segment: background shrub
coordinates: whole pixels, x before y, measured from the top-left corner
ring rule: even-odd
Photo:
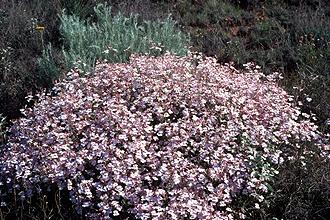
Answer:
[[[158,55],[163,54],[166,50],[182,56],[187,53],[189,39],[180,31],[176,29],[174,21],[169,17],[163,21],[145,21],[141,24],[138,23],[137,16],[126,17],[119,13],[113,17],[111,13],[111,7],[101,4],[94,8],[96,16],[97,23],[86,22],[77,17],[64,14],[61,17],[61,33],[64,39],[65,45],[64,53],[67,69],[72,68],[77,61],[78,63],[78,68],[83,71],[90,71],[94,66],[97,60],[101,60],[105,59],[111,62],[127,62],[131,53],[140,53],[154,55]]]

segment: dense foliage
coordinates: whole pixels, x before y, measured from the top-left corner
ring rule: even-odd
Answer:
[[[268,192],[270,181],[277,172],[276,165],[295,158],[297,154],[307,157],[315,153],[311,147],[318,143],[320,148],[326,147],[317,131],[317,127],[307,119],[309,115],[303,113],[289,101],[293,99],[273,81],[276,74],[266,77],[248,64],[246,72],[239,72],[231,66],[220,66],[215,59],[193,55],[182,58],[167,54],[158,58],[143,56],[132,56],[129,64],[99,64],[94,73],[80,78],[78,72],[69,72],[68,77],[54,86],[53,95],[40,94],[34,107],[23,110],[25,117],[15,121],[10,130],[8,142],[1,150],[0,166],[2,191],[15,192],[22,199],[28,198],[54,182],[60,190],[69,191],[70,198],[79,213],[83,213],[90,218],[97,219],[123,215],[129,213],[139,219],[158,218],[178,219],[186,217],[193,219],[224,219],[243,218],[248,212],[234,210],[231,204],[234,198],[245,195],[256,199],[255,207],[264,201],[264,194]]]
[[[222,64],[229,62],[237,69],[245,69],[244,63],[252,61],[262,68],[255,72],[259,77],[259,70],[267,75],[279,70],[284,78],[277,82],[293,97],[290,106],[298,105],[303,113],[298,118],[314,118],[319,130],[326,136],[330,129],[329,83],[330,45],[330,4],[320,0],[148,0],[53,0],[46,1],[30,0],[2,0],[0,7],[0,146],[7,143],[10,119],[22,117],[20,107],[33,108],[34,99],[24,99],[28,93],[34,95],[46,88],[45,93],[55,95],[56,91],[49,93],[55,82],[65,75],[72,66],[79,67],[74,71],[82,74],[94,66],[97,59],[106,59],[110,62],[127,61],[131,54],[137,52],[144,54],[161,55],[167,50],[181,54],[186,52],[187,34],[191,36],[192,49],[214,57]],[[245,213],[248,219],[323,219],[330,214],[330,168],[329,158],[320,155],[318,147],[313,141],[309,144],[301,145],[290,158],[275,166],[279,173],[273,181],[267,180],[269,192],[263,195],[265,200],[259,203],[258,193],[233,197],[229,206],[234,214]],[[1,188],[0,219],[80,219],[93,207],[83,208],[83,213],[76,213],[73,206],[80,206],[71,202],[72,196],[67,189],[58,190],[58,182],[41,184],[36,180],[36,186],[41,187],[22,202],[15,188]],[[256,157],[259,165],[254,168],[260,172],[271,164],[259,153],[262,148],[258,145]],[[275,149],[286,152],[295,141],[289,139],[290,144],[275,145]],[[304,155],[306,147],[314,152],[311,156]],[[246,146],[244,138],[238,137],[236,144],[242,143]],[[108,45],[106,35],[111,36],[112,43]],[[120,212],[120,218],[133,217]],[[13,146],[11,141],[2,151]],[[20,130],[25,129],[18,127],[19,121],[13,126]],[[46,99],[44,94],[39,93],[41,100]],[[100,3],[107,3],[108,7],[104,8],[105,4],[96,6]],[[11,140],[19,141],[9,134]],[[40,173],[46,177],[50,172]],[[232,211],[220,209],[228,214]]]

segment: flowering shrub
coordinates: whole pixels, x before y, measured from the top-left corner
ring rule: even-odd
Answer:
[[[95,71],[82,77],[75,71],[70,72],[65,80],[56,84],[52,95],[39,94],[39,100],[34,107],[22,110],[26,117],[15,121],[10,129],[9,142],[0,153],[1,182],[2,188],[14,189],[23,199],[30,196],[42,186],[53,183],[63,190],[70,191],[70,197],[78,212],[83,213],[91,219],[108,219],[129,213],[139,219],[223,219],[244,218],[244,213],[237,213],[231,206],[232,199],[240,195],[250,195],[262,202],[262,195],[268,191],[267,183],[276,172],[275,165],[289,158],[307,142],[316,142],[320,137],[316,131],[317,127],[307,119],[303,120],[299,110],[290,103],[290,96],[275,83],[276,74],[266,77],[248,64],[246,72],[239,72],[229,65],[225,66],[220,65],[212,58],[193,55],[178,57],[168,54],[158,58],[132,55],[128,64],[98,64]]]

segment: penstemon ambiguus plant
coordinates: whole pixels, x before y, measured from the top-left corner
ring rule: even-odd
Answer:
[[[94,72],[81,77],[76,71],[69,72],[64,80],[56,84],[52,95],[38,94],[39,100],[34,107],[21,110],[27,116],[12,123],[8,143],[2,150],[0,157],[1,187],[14,188],[23,199],[32,195],[40,186],[55,183],[59,189],[69,191],[70,197],[78,212],[83,213],[90,219],[109,219],[129,213],[140,219],[223,219],[244,218],[244,211],[238,212],[231,208],[232,199],[243,194],[252,196],[262,201],[262,195],[268,191],[268,182],[276,173],[275,165],[291,158],[297,150],[303,149],[304,143],[318,143],[322,147],[321,137],[318,133],[315,125],[307,119],[298,120],[301,116],[300,110],[288,101],[291,97],[278,86],[274,78],[276,74],[267,77],[249,65],[246,71],[240,72],[231,66],[217,64],[215,59],[192,54],[181,58],[171,54],[158,57],[131,55],[129,63],[113,64],[99,63]]]

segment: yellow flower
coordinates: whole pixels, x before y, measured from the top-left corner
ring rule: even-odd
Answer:
[[[44,31],[45,27],[43,26],[39,26],[38,24],[35,28],[35,30],[43,32],[41,31]]]

